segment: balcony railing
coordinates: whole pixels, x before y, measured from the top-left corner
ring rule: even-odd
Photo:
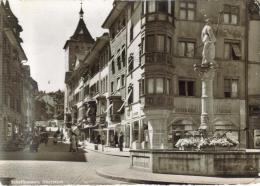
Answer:
[[[181,97],[175,97],[174,100],[174,107],[176,112],[185,113],[196,113],[200,114],[201,112],[201,98],[197,98]],[[240,100],[226,99],[214,99],[214,113],[217,114],[239,114],[240,112]]]

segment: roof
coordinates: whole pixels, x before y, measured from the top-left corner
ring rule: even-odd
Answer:
[[[126,1],[118,1],[114,4],[113,8],[110,12],[108,16],[102,25],[102,28],[106,28],[106,29],[110,28],[111,24],[112,25],[116,18],[118,18],[122,11],[124,9],[128,2]]]
[[[85,22],[84,22],[83,18],[80,18],[79,22],[78,23],[77,27],[74,33],[70,38],[71,39],[67,40],[65,44],[63,49],[66,49],[67,47],[68,42],[71,41],[83,41],[87,43],[94,43],[95,41],[92,37],[86,26]]]

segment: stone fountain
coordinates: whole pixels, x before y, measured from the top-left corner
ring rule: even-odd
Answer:
[[[181,151],[165,149],[132,150],[131,151],[131,167],[134,168],[142,169],[156,173],[192,175],[209,176],[239,176],[243,177],[248,176],[258,176],[260,169],[260,152],[249,152],[245,150],[229,150],[228,148],[225,150],[218,151],[206,150],[198,151],[194,150],[188,151]],[[202,31],[201,35],[203,44],[202,63],[194,65],[194,69],[200,77],[202,82],[201,113],[201,123],[199,129],[208,136],[212,136],[214,132],[212,121],[214,116],[213,104],[214,100],[213,95],[213,82],[218,65],[214,59],[215,57],[215,45],[216,39],[214,35],[213,30],[210,25],[210,20],[208,20]]]

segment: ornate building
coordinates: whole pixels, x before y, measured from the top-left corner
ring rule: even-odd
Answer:
[[[259,6],[258,1],[235,0],[201,1],[192,0],[138,1],[119,1],[115,0],[111,11],[101,27],[109,29],[110,39],[110,53],[108,61],[108,86],[107,93],[102,99],[106,97],[106,120],[107,124],[102,130],[107,132],[108,140],[113,133],[123,131],[125,146],[137,149],[156,149],[173,148],[178,139],[186,135],[192,135],[192,131],[196,130],[200,126],[202,86],[201,79],[194,69],[194,64],[200,64],[202,60],[202,50],[201,31],[207,18],[211,20],[214,33],[216,37],[216,62],[218,66],[213,84],[213,115],[209,122],[211,130],[231,136],[239,141],[241,148],[247,147],[255,148],[254,141],[259,135],[259,128],[257,124],[259,120],[259,88],[256,84],[259,79],[258,75],[260,71],[258,66],[259,58],[258,42],[254,39],[259,30]],[[101,64],[91,56],[100,56],[104,51],[101,46],[97,51],[96,46],[101,41],[96,41],[91,51],[85,48],[86,57],[78,57],[78,63],[84,64],[74,71],[80,72],[85,68],[83,75],[70,71],[66,72],[66,83],[68,87],[74,86],[74,90],[80,90],[79,86],[84,88],[86,83],[80,84],[80,77],[86,78],[91,81],[95,75],[91,75],[93,64],[97,65],[95,72],[99,74],[101,70],[97,64]],[[95,88],[96,94],[89,97],[98,105],[99,89]],[[67,101],[70,109],[74,106]],[[77,101],[80,97],[74,92]],[[96,83],[96,87],[100,87],[100,83]],[[65,49],[69,47],[66,42]],[[96,112],[96,117],[93,121],[98,119]],[[77,115],[72,114],[72,118]]]

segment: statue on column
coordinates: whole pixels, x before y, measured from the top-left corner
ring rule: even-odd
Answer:
[[[202,30],[201,37],[202,41],[204,44],[202,55],[202,64],[213,64],[216,62],[214,61],[215,55],[215,45],[216,39],[212,29],[210,19],[206,19],[206,24],[203,28]]]

